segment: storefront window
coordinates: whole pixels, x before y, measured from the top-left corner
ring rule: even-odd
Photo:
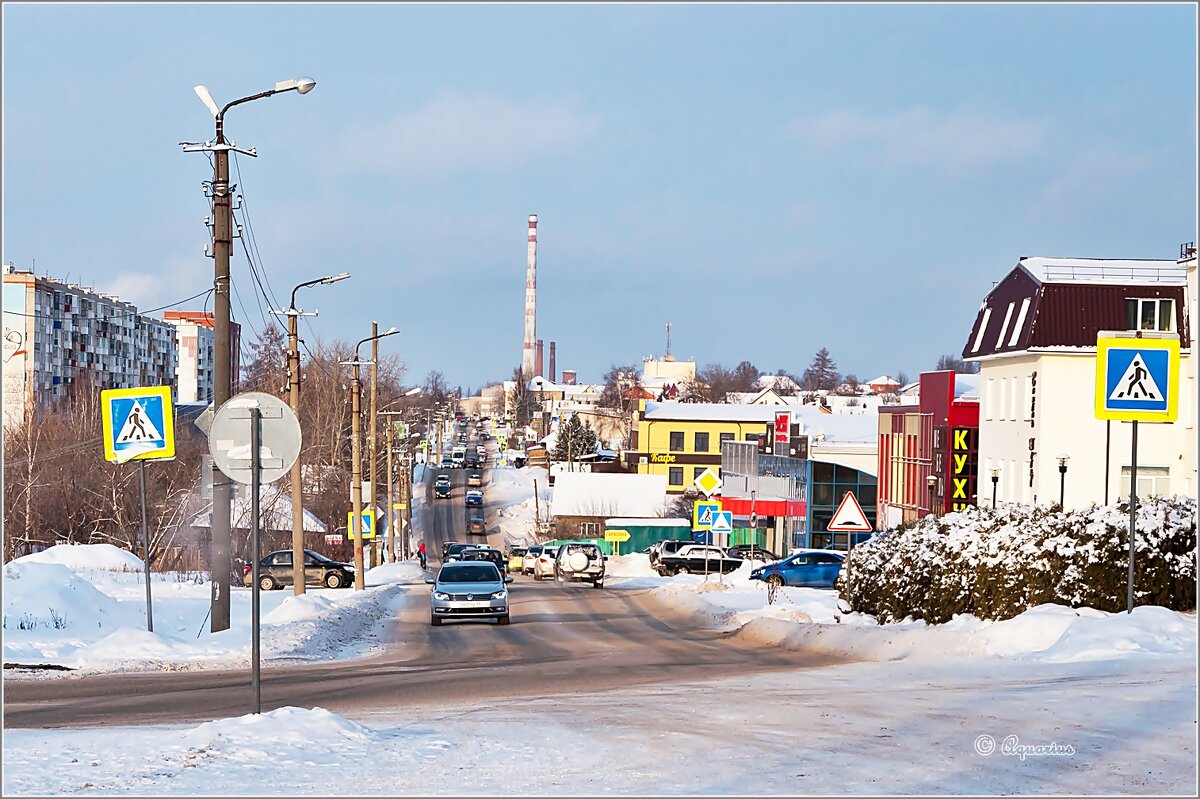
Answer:
[[[874,528],[876,520],[877,477],[843,465],[813,461],[811,483],[809,488],[808,545],[814,548],[831,548],[844,550],[869,538],[869,533],[829,532],[827,528],[846,494],[851,492],[860,505],[869,524]]]

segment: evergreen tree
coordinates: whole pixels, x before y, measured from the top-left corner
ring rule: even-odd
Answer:
[[[584,455],[590,455],[596,451],[597,437],[589,422],[581,422],[579,415],[574,414],[560,425],[555,448],[553,454],[554,459],[561,462],[573,461]]]
[[[815,355],[813,361],[803,375],[801,382],[802,388],[807,391],[825,390],[830,391],[834,390],[840,381],[836,363],[832,358],[827,348],[823,347]]]
[[[285,335],[277,324],[269,324],[260,334],[257,340],[250,344],[251,355],[250,360],[244,364],[238,392],[256,391],[277,395],[286,394],[288,385],[287,364],[287,347]]]
[[[530,390],[528,379],[523,373],[520,367],[515,367],[512,378],[515,384],[509,395],[509,405],[515,418],[515,423],[518,428],[522,428],[530,424],[537,405],[537,396]]]

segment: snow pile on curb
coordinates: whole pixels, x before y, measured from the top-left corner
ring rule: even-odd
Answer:
[[[521,469],[506,467],[492,467],[488,472],[487,498],[489,507],[495,509],[494,523],[500,530],[504,537],[505,546],[517,546],[526,547],[536,542],[535,520],[537,516],[537,503],[541,505],[541,516],[545,519],[552,493],[548,481],[548,471],[539,467],[528,467]],[[539,497],[535,503],[534,492],[535,480]]]
[[[184,733],[183,740],[193,747],[236,753],[240,757],[246,757],[249,750],[260,751],[265,759],[270,759],[279,747],[337,746],[343,744],[359,745],[376,741],[378,737],[373,731],[341,716],[319,707],[308,709],[287,706],[258,715],[251,714],[204,723]]]
[[[5,565],[3,575],[3,593],[4,597],[3,626],[7,637],[13,635],[13,630],[30,630],[38,627],[71,630],[102,628],[106,622],[111,624],[118,616],[117,601],[60,563],[17,560]]]
[[[401,585],[423,584],[426,573],[415,560],[409,560],[392,563],[382,564],[367,571],[364,578],[366,587],[390,584]]]
[[[12,559],[12,564],[38,563],[50,563],[62,565],[72,570],[142,571],[145,567],[143,561],[132,553],[110,544],[59,544],[42,551]]]
[[[883,624],[867,614],[846,611],[834,590],[781,587],[775,605],[768,605],[765,584],[750,580],[748,566],[720,579],[690,574],[667,578],[642,575],[616,579],[609,584],[615,589],[649,589],[655,600],[699,618],[715,628],[733,631],[738,638],[764,645],[870,660],[934,660],[949,657],[994,657],[1043,662],[1066,663],[1140,657],[1180,657],[1194,660],[1197,654],[1197,621],[1194,613],[1181,613],[1158,606],[1138,606],[1132,614],[1106,612],[1088,608],[1075,609],[1057,604],[1042,604],[1004,621],[988,621],[963,613],[942,624],[932,625],[911,618]]]

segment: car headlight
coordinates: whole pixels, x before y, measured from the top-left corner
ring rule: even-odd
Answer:
[[[492,599],[503,599],[507,598],[507,591],[505,590],[494,592],[491,596]]]
[[[436,600],[442,601],[446,601],[450,600],[450,596],[444,592],[436,591],[433,595]]]

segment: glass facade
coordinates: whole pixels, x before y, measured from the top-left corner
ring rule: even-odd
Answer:
[[[827,529],[837,509],[847,492],[853,492],[873,529],[876,523],[876,507],[877,477],[849,467],[829,463],[810,461],[809,483],[808,526],[809,533],[807,546],[815,548],[829,548],[845,550],[869,538],[872,533],[829,532]]]

